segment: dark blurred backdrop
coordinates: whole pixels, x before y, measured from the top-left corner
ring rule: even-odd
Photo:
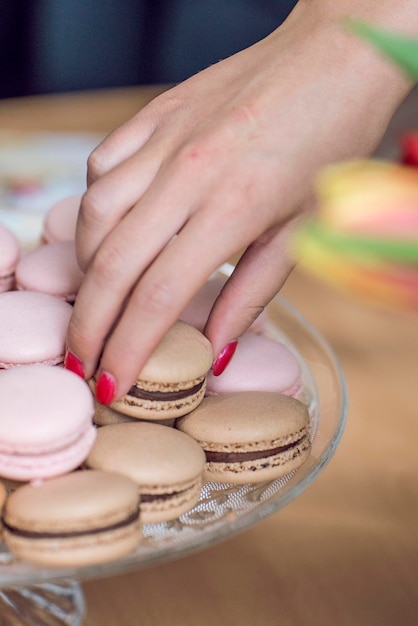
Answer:
[[[34,94],[145,84],[178,82],[209,65],[250,45],[275,29],[288,14],[296,2],[291,0],[0,0],[0,98]]]

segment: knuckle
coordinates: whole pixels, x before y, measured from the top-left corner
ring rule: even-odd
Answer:
[[[117,243],[111,243],[109,242],[104,244],[99,248],[94,257],[91,266],[92,272],[94,273],[96,281],[100,284],[107,285],[110,283],[116,283],[120,282],[122,276],[129,271],[129,264],[124,252]]]
[[[154,109],[161,115],[166,115],[177,111],[182,110],[188,105],[188,101],[184,96],[180,96],[177,91],[175,87],[160,94],[154,98],[148,106],[149,110],[151,107]]]
[[[89,180],[95,180],[103,175],[107,170],[105,159],[104,159],[102,150],[101,150],[100,146],[90,154],[87,160],[87,171]]]
[[[96,192],[94,187],[90,187],[83,196],[80,209],[82,216],[86,223],[94,225],[102,223],[105,221],[108,214],[108,210],[100,195]]]
[[[148,283],[142,286],[141,291],[133,296],[135,303],[150,314],[153,315],[159,315],[169,310],[173,310],[174,306],[176,292],[172,281],[166,278],[162,278],[157,281]]]

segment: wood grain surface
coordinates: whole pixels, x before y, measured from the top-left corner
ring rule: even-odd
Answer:
[[[85,582],[83,587],[87,603],[86,626],[286,626],[416,626],[418,618],[418,314],[391,311],[368,305],[335,291],[298,269],[292,274],[282,292],[328,340],[340,359],[348,383],[349,407],[348,423],[341,443],[332,461],[313,485],[287,507],[244,533],[206,550],[156,567],[110,578]],[[100,92],[37,97],[0,102],[0,128],[108,132],[129,117],[161,89],[156,86]],[[395,137],[402,128],[418,125],[418,97],[414,92],[396,115],[381,147],[380,154],[396,154]]]

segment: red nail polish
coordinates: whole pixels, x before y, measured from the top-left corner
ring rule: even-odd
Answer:
[[[95,392],[96,398],[99,403],[107,406],[112,402],[116,392],[116,382],[113,376],[106,372],[102,372],[99,377],[96,384],[96,390]]]
[[[406,133],[402,136],[400,140],[401,152],[401,160],[402,164],[410,166],[418,167],[418,131],[411,131]]]
[[[225,369],[231,360],[234,354],[238,344],[238,341],[232,341],[226,345],[215,360],[212,366],[212,371],[214,376],[218,376],[223,373]]]
[[[80,359],[74,355],[71,351],[67,351],[65,355],[64,362],[64,367],[84,379],[85,378],[84,369],[83,365]]]

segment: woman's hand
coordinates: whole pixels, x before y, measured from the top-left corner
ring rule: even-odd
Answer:
[[[127,392],[147,358],[192,297],[217,267],[243,250],[243,255],[212,311],[205,330],[217,356],[225,345],[241,335],[282,286],[294,263],[288,244],[289,235],[301,216],[312,208],[312,181],[316,170],[329,162],[370,153],[379,140],[394,110],[408,90],[407,81],[364,45],[345,33],[338,22],[325,23],[302,3],[278,30],[257,44],[213,66],[163,94],[107,138],[91,155],[88,168],[88,189],[83,198],[77,230],[77,255],[86,275],[78,295],[68,333],[68,364],[88,378],[98,370],[101,375],[99,400],[107,403]]]

